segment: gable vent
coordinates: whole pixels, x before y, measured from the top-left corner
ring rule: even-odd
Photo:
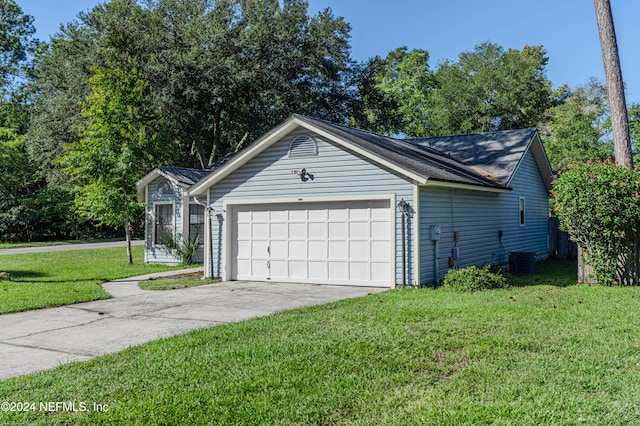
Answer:
[[[318,154],[316,141],[310,136],[306,135],[301,135],[294,138],[290,144],[289,148],[288,155],[291,158],[310,156],[315,156]]]

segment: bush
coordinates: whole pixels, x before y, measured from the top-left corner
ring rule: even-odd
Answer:
[[[640,170],[617,166],[609,160],[604,162],[590,162],[586,164],[575,164],[562,170],[555,181],[551,196],[554,211],[561,221],[561,228],[569,233],[574,241],[584,249],[586,260],[594,270],[596,280],[602,284],[610,284],[616,281],[631,283],[635,278],[631,275],[632,281],[619,274],[619,268],[626,263],[638,244],[637,238],[640,224]],[[624,272],[624,266],[620,271]]]
[[[179,243],[171,236],[167,236],[167,243],[165,247],[168,250],[175,250],[178,256],[183,264],[189,265],[194,263],[193,259],[201,245],[201,239],[198,234],[194,239],[190,239],[186,241]]]
[[[503,288],[509,287],[510,283],[510,278],[500,267],[494,267],[490,265],[482,267],[473,266],[465,268],[450,269],[445,276],[443,282],[443,287],[464,292],[485,290]]]

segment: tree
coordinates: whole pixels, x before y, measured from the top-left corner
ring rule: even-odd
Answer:
[[[384,133],[401,133],[412,136],[427,136],[492,131],[536,126],[550,107],[562,102],[546,75],[547,56],[542,46],[525,46],[522,50],[510,49],[506,51],[499,45],[487,42],[477,46],[473,51],[461,53],[457,62],[444,61],[434,72],[428,68],[428,53],[423,50],[414,50],[408,53],[404,47],[390,52],[386,59],[375,58],[369,62],[368,74],[360,88],[360,97],[358,106],[364,109],[353,113],[352,123],[362,123],[368,130],[376,130],[375,118],[382,117]],[[384,109],[378,108],[374,102],[383,101]]]
[[[551,108],[543,121],[539,126],[541,135],[544,139],[546,151],[553,168],[557,170],[574,162],[586,162],[590,160],[604,160],[612,155],[612,146],[610,138],[610,122],[609,118],[606,88],[595,79],[591,79],[585,84],[572,91],[563,88],[559,88],[565,93],[557,96],[565,98],[564,102]]]
[[[170,152],[170,145],[161,139],[162,133],[149,124],[158,122],[149,109],[146,97],[148,86],[134,67],[128,70],[116,66],[111,68],[98,67],[93,70],[94,75],[90,80],[93,90],[82,106],[83,119],[77,127],[81,137],[78,141],[65,146],[65,155],[62,160],[66,171],[76,185],[76,205],[82,215],[106,224],[124,226],[127,244],[127,258],[130,265],[132,261],[130,240],[132,224],[140,217],[141,209],[136,200],[135,183],[148,168],[163,159],[162,155]]]
[[[628,111],[629,117],[629,128],[634,158],[634,164],[638,164],[640,161],[640,104],[632,104]]]
[[[609,0],[594,0],[605,71],[610,108],[613,136],[613,140],[616,163],[630,167],[634,165],[631,153],[631,140],[629,131],[628,118],[622,76],[613,19]]]
[[[38,59],[35,104],[37,115],[30,133],[30,147],[37,158],[47,165],[62,153],[61,143],[72,143],[79,138],[74,126],[81,118],[80,103],[92,89],[87,83],[94,65],[105,65],[105,58],[115,51],[135,64],[138,71],[150,85],[148,102],[167,122],[166,137],[177,140],[182,151],[172,159],[175,165],[206,167],[215,159],[237,148],[240,143],[257,137],[294,112],[304,113],[331,120],[346,121],[353,86],[351,80],[353,64],[349,55],[349,25],[326,10],[313,17],[307,16],[307,3],[300,0],[280,2],[276,0],[245,1],[241,0],[160,0],[141,3],[133,0],[113,0],[79,16],[79,22],[69,24],[52,41],[50,49]]]
[[[457,63],[444,62],[438,69],[435,76],[437,87],[433,92],[432,109],[433,134],[449,134],[479,132],[534,127],[539,123],[547,110],[558,101],[552,97],[552,84],[547,78],[545,69],[548,59],[542,46],[525,46],[522,50],[512,49],[505,51],[498,45],[487,42],[477,46],[474,51],[461,53]]]
[[[432,126],[430,120],[430,96],[435,84],[433,74],[428,65],[428,51],[416,49],[408,52],[405,46],[388,53],[387,58],[376,57],[368,61],[359,83],[359,95],[358,104],[352,115],[351,125],[379,133],[395,134],[401,132],[410,136],[417,136],[428,134]]]
[[[3,98],[13,85],[17,78],[25,76],[24,70],[29,64],[29,56],[34,50],[38,44],[37,40],[31,38],[35,32],[33,24],[33,17],[24,14],[19,6],[12,0],[0,0],[0,86],[2,91],[0,94]]]

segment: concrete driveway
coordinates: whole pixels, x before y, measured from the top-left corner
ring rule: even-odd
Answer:
[[[138,286],[138,282],[148,276],[120,280],[104,284],[104,288],[113,295],[112,299],[5,315],[0,315],[0,380],[55,367],[68,362],[86,360],[103,354],[115,352],[156,339],[180,334],[195,329],[240,321],[288,309],[325,303],[385,291],[380,288],[276,283],[238,282],[225,282],[184,289],[164,291],[143,291]]]

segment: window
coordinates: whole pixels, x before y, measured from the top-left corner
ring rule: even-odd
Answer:
[[[519,220],[520,226],[525,226],[525,198],[520,196],[519,201]]]
[[[154,238],[154,244],[162,245],[167,244],[169,238],[174,238],[174,208],[173,204],[155,204],[155,215]]]
[[[189,209],[189,237],[191,241],[195,240],[199,236],[201,243],[204,239],[204,222],[205,224],[204,206],[196,204],[190,204]]]
[[[317,145],[315,140],[311,136],[305,135],[301,135],[294,138],[290,144],[288,153],[288,157],[293,158],[311,156],[316,156],[318,152],[317,151]]]

